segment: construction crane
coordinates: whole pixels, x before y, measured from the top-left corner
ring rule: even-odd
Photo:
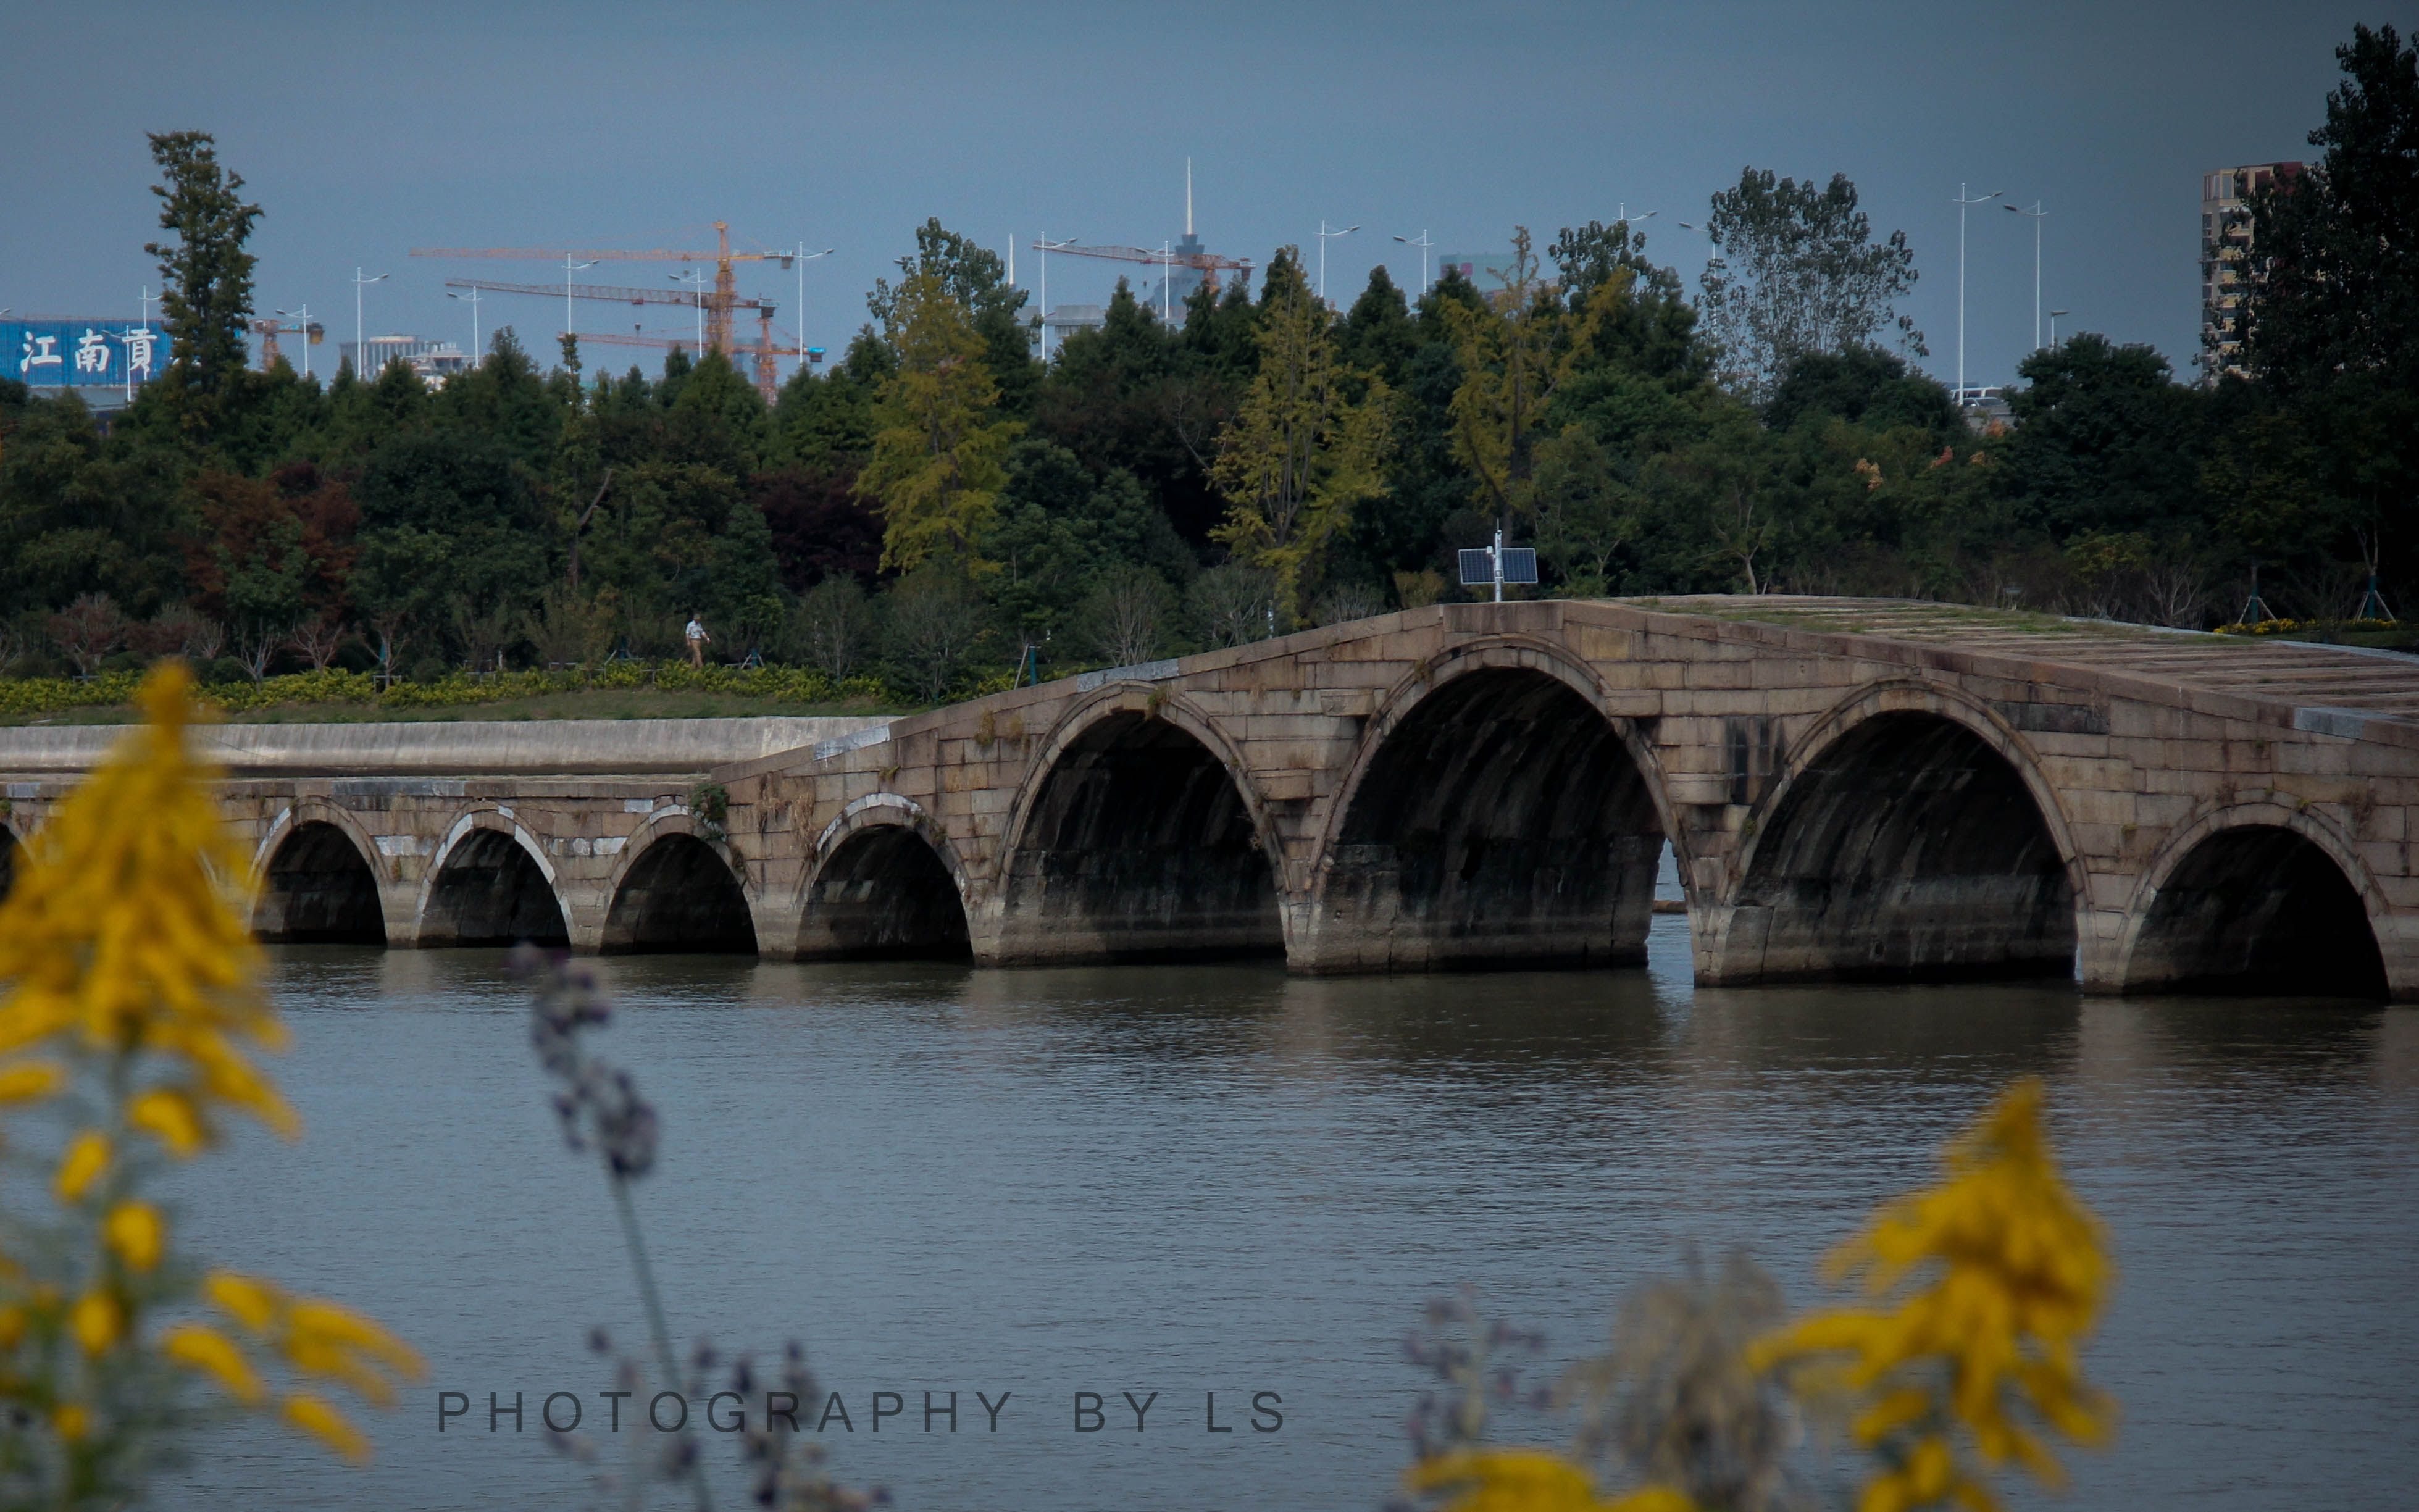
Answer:
[[[776,346],[771,317],[773,305],[761,301],[742,301],[743,307],[752,306],[758,310],[760,328],[756,342],[746,351],[752,360],[754,384],[769,405],[778,398],[778,390],[776,358],[796,351],[796,344],[787,343]],[[640,347],[658,350],[691,349],[695,344],[692,338],[597,332],[593,333],[574,333],[574,340],[581,345],[592,344]],[[820,360],[821,348],[815,348],[816,360]]]
[[[717,234],[717,251],[708,252],[674,250],[482,248],[478,249],[442,248],[411,249],[410,255],[419,257],[543,260],[712,262],[716,267],[712,290],[703,297],[707,346],[729,354],[733,351],[733,311],[752,301],[742,301],[736,292],[734,264],[742,262],[777,262],[785,270],[794,265],[795,254],[732,252],[726,222],[712,223]],[[680,302],[697,303],[696,296],[678,297]]]
[[[263,373],[271,370],[281,355],[278,338],[280,334],[302,334],[309,346],[321,344],[325,329],[319,322],[295,318],[256,317],[249,322],[250,331],[260,339],[259,366]]]
[[[468,279],[448,279],[446,287],[483,291],[528,294],[548,298],[585,299],[637,305],[662,304],[712,311],[695,293],[670,289],[589,285],[539,285]],[[754,312],[760,322],[760,337],[753,349],[755,384],[769,403],[778,393],[778,378],[769,343],[770,321],[778,306],[770,301],[734,297],[732,312]],[[725,319],[726,340],[713,345],[735,361],[741,351],[728,338],[731,322]],[[622,338],[581,336],[578,339],[617,340]],[[686,347],[696,344],[685,341],[670,344]]]

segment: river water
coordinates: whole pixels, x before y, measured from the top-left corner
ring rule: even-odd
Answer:
[[[1406,1461],[1401,1424],[1424,1382],[1400,1345],[1426,1301],[1468,1282],[1487,1312],[1547,1334],[1545,1365],[1597,1347],[1621,1291],[1701,1248],[1746,1245],[1801,1304],[1822,1296],[1816,1262],[1877,1201],[1931,1178],[1938,1146],[2015,1075],[2048,1078],[2056,1136],[2075,1186],[2111,1227],[2121,1276],[2088,1369],[2123,1405],[2114,1448],[2074,1458],[2073,1505],[2409,1507],[2419,1474],[2419,1010],[2234,1001],[2089,1000],[2064,987],[1691,989],[1684,918],[1660,917],[1646,971],[1308,981],[1258,966],[982,972],[921,965],[809,966],[698,957],[603,962],[619,1015],[599,1044],[630,1068],[664,1119],[663,1163],[638,1196],[676,1335],[771,1350],[799,1336],[855,1429],[827,1425],[838,1473],[920,1509],[1373,1508]],[[537,1430],[547,1394],[575,1391],[597,1427],[611,1381],[581,1344],[593,1324],[638,1342],[639,1311],[599,1172],[562,1147],[500,952],[286,948],[274,952],[276,991],[296,1040],[276,1069],[309,1126],[299,1145],[250,1134],[186,1176],[187,1226],[206,1254],[368,1308],[425,1351],[432,1377],[376,1424],[377,1463],[354,1473],[269,1429],[217,1438],[165,1504],[207,1508],[575,1506],[585,1484]],[[955,1391],[960,1431],[922,1430],[923,1394]],[[523,1397],[526,1430],[488,1427],[488,1394]],[[1074,1432],[1075,1393],[1104,1397],[1103,1431]],[[907,1411],[870,1430],[875,1392],[898,1392]],[[1138,1433],[1120,1393],[1159,1394]],[[991,1433],[974,1394],[1012,1394]],[[440,1390],[475,1404],[439,1431]],[[1251,1430],[1261,1391],[1283,1427]]]

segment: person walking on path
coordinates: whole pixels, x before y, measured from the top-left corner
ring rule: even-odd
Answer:
[[[692,614],[686,627],[686,643],[692,667],[701,670],[703,647],[712,640],[696,610],[692,610]]]

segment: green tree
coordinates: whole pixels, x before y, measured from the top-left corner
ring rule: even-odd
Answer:
[[[150,151],[166,182],[151,187],[162,205],[158,224],[176,237],[174,242],[147,242],[144,251],[158,259],[163,283],[162,319],[174,349],[164,378],[185,431],[200,439],[220,420],[230,393],[240,386],[247,362],[247,322],[252,313],[254,258],[245,245],[262,209],[241,199],[244,179],[221,166],[210,134],[188,131],[149,134]]]
[[[1021,419],[1026,412],[1040,374],[1031,353],[1035,334],[1021,314],[1028,295],[1007,279],[1005,262],[997,254],[946,227],[931,217],[916,233],[917,252],[897,263],[903,276],[899,285],[878,278],[868,301],[870,310],[892,336],[900,327],[899,305],[910,279],[920,276],[935,279],[943,292],[960,307],[981,345],[984,363],[998,389],[998,402],[1005,412]]]
[[[1913,355],[1925,355],[1921,335],[1906,316],[1894,316],[1893,302],[1911,291],[1918,276],[1903,230],[1877,244],[1852,181],[1839,174],[1822,187],[1749,167],[1736,187],[1714,194],[1706,233],[1716,252],[1701,278],[1701,307],[1709,334],[1720,349],[1725,377],[1743,391],[1760,398],[1795,356],[1807,352],[1836,352],[1871,343],[1876,333],[1894,324],[1902,346]]]
[[[1300,617],[1305,587],[1315,582],[1321,555],[1333,538],[1349,524],[1355,506],[1384,493],[1383,463],[1391,444],[1388,392],[1381,379],[1368,377],[1361,398],[1349,396],[1356,376],[1338,360],[1333,321],[1300,275],[1298,250],[1288,247],[1271,265],[1264,290],[1257,340],[1259,365],[1235,419],[1222,435],[1212,475],[1228,502],[1227,516],[1212,536],[1229,547],[1238,561],[1271,571],[1276,580],[1279,610],[1289,622]]]
[[[985,569],[974,548],[991,520],[1005,476],[1004,458],[1021,425],[994,417],[999,393],[982,359],[983,344],[938,274],[910,273],[891,301],[890,344],[898,354],[898,370],[883,381],[872,453],[856,485],[860,495],[879,503],[886,522],[883,565],[910,571],[937,557],[949,559],[961,574],[975,575]]]

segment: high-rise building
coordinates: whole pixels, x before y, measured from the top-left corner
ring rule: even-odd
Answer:
[[[2248,273],[2244,267],[2252,240],[2250,197],[2257,192],[2275,184],[2288,185],[2303,165],[2296,161],[2230,167],[2204,174],[2202,182],[2201,258],[2202,349],[2196,360],[2203,369],[2204,381],[2212,382],[2222,374],[2239,371],[2240,344],[2234,330],[2234,315],[2243,300]]]

